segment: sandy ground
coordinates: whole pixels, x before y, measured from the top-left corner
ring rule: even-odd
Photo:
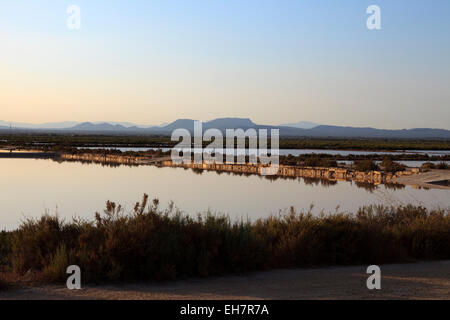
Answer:
[[[395,182],[407,185],[430,188],[441,189],[445,189],[450,190],[450,186],[443,186],[432,184],[429,182],[446,180],[450,180],[450,170],[430,170],[430,171],[417,174],[410,176],[401,177],[395,179]]]
[[[188,299],[192,300],[211,299],[362,299],[445,299],[450,300],[450,261],[387,265],[381,266],[382,279],[381,284],[381,290],[368,290],[366,284],[367,277],[366,266],[342,267],[334,267],[318,269],[295,269],[253,273],[245,276],[232,276],[190,280],[155,284],[156,283],[98,286],[87,286],[80,290],[72,291],[60,286],[51,286],[33,287],[0,292],[0,299],[134,299],[158,300],[163,299]]]

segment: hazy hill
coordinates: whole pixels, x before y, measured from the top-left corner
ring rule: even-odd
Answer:
[[[365,127],[355,127],[341,126],[319,125],[309,128],[302,128],[298,126],[312,126],[313,123],[303,121],[289,125],[278,126],[255,124],[251,119],[245,118],[220,118],[202,123],[204,131],[211,128],[217,128],[225,133],[225,129],[236,129],[240,128],[246,130],[250,128],[259,129],[280,129],[280,136],[289,137],[356,138],[387,138],[410,139],[450,139],[450,131],[442,129],[422,128],[395,130],[388,130]],[[23,132],[33,130],[37,130],[40,132],[47,132],[62,133],[67,132],[96,134],[94,133],[121,134],[165,135],[169,135],[176,129],[182,128],[188,130],[193,133],[194,125],[194,119],[179,119],[171,123],[165,125],[157,126],[144,127],[125,122],[118,123],[100,122],[93,123],[89,122],[77,123],[70,127],[61,127],[72,122],[54,123],[54,128],[46,128],[51,124],[35,125],[40,127],[29,128],[14,126],[14,132]],[[9,125],[4,122],[0,122],[0,130],[5,131],[9,130]]]
[[[194,120],[190,119],[179,119],[175,121],[166,125],[166,126],[155,128],[156,127],[151,127],[146,130],[158,130],[166,132],[171,132],[176,129],[187,129],[191,131],[193,130],[194,126]]]
[[[279,126],[292,127],[304,129],[310,129],[319,126],[319,124],[313,122],[305,121],[299,121],[301,122],[285,124],[282,124]]]
[[[79,122],[70,121],[60,122],[50,122],[46,123],[38,124],[19,122],[9,122],[1,120],[0,121],[0,127],[5,127],[9,128],[11,126],[14,128],[18,128],[39,129],[60,129],[69,128],[74,126],[78,124]]]
[[[247,118],[220,118],[218,119],[212,120],[205,123],[204,126],[208,128],[216,128],[220,129],[235,128],[240,128],[244,129],[256,127],[257,125]]]
[[[442,129],[420,128],[396,130],[390,130],[378,129],[367,127],[359,128],[361,127],[351,127],[329,126],[322,125],[311,129],[308,129],[306,135],[314,137],[351,137],[358,138],[356,137],[379,138],[405,138],[409,139],[416,138],[422,139],[437,138],[441,138],[450,139],[450,131]]]

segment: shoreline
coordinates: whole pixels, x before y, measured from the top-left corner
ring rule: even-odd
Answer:
[[[177,164],[173,163],[169,156],[156,158],[103,154],[90,154],[61,154],[60,158],[64,161],[91,161],[95,163],[123,164],[130,165],[155,165],[161,167],[175,167],[188,168],[196,170],[201,170],[223,172],[229,172],[260,175],[266,167],[258,164],[254,165],[248,164],[227,164],[205,163],[197,164],[193,163],[187,164]],[[326,179],[332,181],[348,181],[372,183],[376,185],[397,182],[398,178],[406,176],[414,176],[420,173],[420,168],[410,168],[406,170],[397,172],[395,174],[378,171],[373,171],[365,172],[344,168],[312,167],[305,167],[285,165],[279,165],[279,169],[274,176],[289,177],[317,178]],[[398,182],[407,185],[414,185],[414,180],[409,180],[405,183]],[[435,185],[429,185],[431,189]],[[450,179],[450,170],[448,177]],[[435,186],[441,188],[443,186]]]
[[[423,172],[420,168],[408,168],[405,170],[394,173],[390,173],[381,171],[374,171],[364,172],[342,167],[333,168],[325,167],[306,167],[280,164],[278,172],[273,176],[286,177],[292,177],[315,178],[326,179],[332,181],[349,181],[369,183],[376,185],[390,183],[396,183],[417,188],[440,189],[450,190],[450,170],[446,170],[432,169],[427,172]],[[248,164],[225,164],[205,163],[197,164],[193,163],[189,164],[174,164],[171,160],[171,156],[156,157],[116,154],[108,154],[86,153],[76,154],[49,152],[13,152],[9,153],[0,153],[0,159],[52,159],[56,161],[88,161],[101,164],[136,165],[155,165],[161,167],[177,167],[188,168],[196,170],[202,170],[222,172],[229,172],[261,175],[262,170],[266,167],[258,164],[254,165]]]
[[[427,172],[422,172],[416,175],[412,176],[406,176],[395,178],[393,182],[408,185],[418,188],[441,189],[450,190],[450,170],[442,170],[434,169]],[[440,185],[439,183],[447,180],[447,185]]]

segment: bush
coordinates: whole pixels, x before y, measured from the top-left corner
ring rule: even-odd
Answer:
[[[2,265],[4,269],[8,264],[8,255],[11,250],[11,237],[12,239],[11,233],[8,233],[4,231],[1,231],[0,234],[0,273],[2,270]]]
[[[123,209],[110,201],[103,214],[96,214],[95,221],[90,222],[74,220],[66,224],[57,217],[45,216],[38,220],[30,220],[22,224],[19,229],[11,233],[12,245],[7,255],[12,261],[13,270],[18,274],[24,274],[30,269],[40,273],[50,282],[66,279],[65,269],[69,264],[80,265],[85,281],[126,280],[158,280],[208,276],[284,267],[305,267],[327,265],[372,264],[409,261],[421,259],[450,259],[450,214],[448,210],[438,210],[430,211],[424,208],[411,206],[397,207],[370,206],[362,208],[355,214],[336,214],[315,216],[308,212],[296,212],[292,209],[287,214],[258,220],[252,223],[245,221],[231,222],[228,216],[207,214],[192,218],[184,215],[170,207],[162,211],[157,200],[148,205],[148,197],[144,196],[142,202],[137,204],[131,214],[124,214]]]
[[[450,166],[445,162],[443,161],[438,164],[437,165],[430,162],[425,162],[427,163],[422,164],[421,168],[424,169],[435,169],[446,170],[450,169]]]
[[[8,288],[8,282],[5,276],[5,271],[7,271],[10,267],[9,259],[9,255],[11,251],[11,233],[6,232],[1,230],[0,235],[0,290],[4,290]]]
[[[435,169],[436,167],[433,163],[429,162],[425,162],[427,163],[423,163],[421,167],[423,169]]]
[[[315,158],[308,158],[304,160],[303,165],[309,167],[336,167],[338,166],[336,160],[325,159]]]
[[[375,171],[379,170],[379,167],[374,161],[370,160],[361,160],[359,161],[355,161],[354,165],[357,171],[367,172],[370,171]]]
[[[385,171],[393,173],[400,171],[404,171],[406,167],[403,165],[399,163],[395,162],[390,159],[386,158],[381,162],[381,166],[383,167]]]
[[[437,169],[446,170],[450,169],[449,168],[448,164],[445,162],[441,162],[437,165]]]
[[[0,273],[0,291],[4,290],[8,288],[8,284],[3,278],[2,280],[2,276]]]

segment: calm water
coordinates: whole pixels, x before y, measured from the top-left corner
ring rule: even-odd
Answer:
[[[180,168],[160,168],[147,166],[135,167],[109,167],[93,164],[84,164],[73,162],[58,163],[51,160],[13,159],[0,159],[0,175],[2,179],[0,186],[0,197],[2,208],[0,215],[0,229],[10,229],[16,227],[24,217],[39,217],[47,210],[51,213],[58,212],[60,216],[68,218],[75,216],[92,219],[95,212],[103,209],[107,200],[111,200],[120,203],[130,210],[135,202],[140,200],[144,192],[153,197],[158,197],[162,206],[166,206],[172,200],[184,213],[193,214],[209,210],[228,214],[232,217],[247,217],[254,219],[275,214],[291,205],[298,209],[307,208],[314,204],[316,214],[322,210],[334,212],[337,206],[346,211],[353,211],[362,205],[383,203],[388,204],[421,204],[430,208],[450,206],[450,190],[419,190],[409,187],[397,190],[387,189],[384,185],[373,189],[358,188],[355,183],[339,182],[332,185],[325,185],[317,181],[310,181],[302,179],[290,180],[281,179],[271,180],[256,176],[242,176],[204,172],[200,174]]]

